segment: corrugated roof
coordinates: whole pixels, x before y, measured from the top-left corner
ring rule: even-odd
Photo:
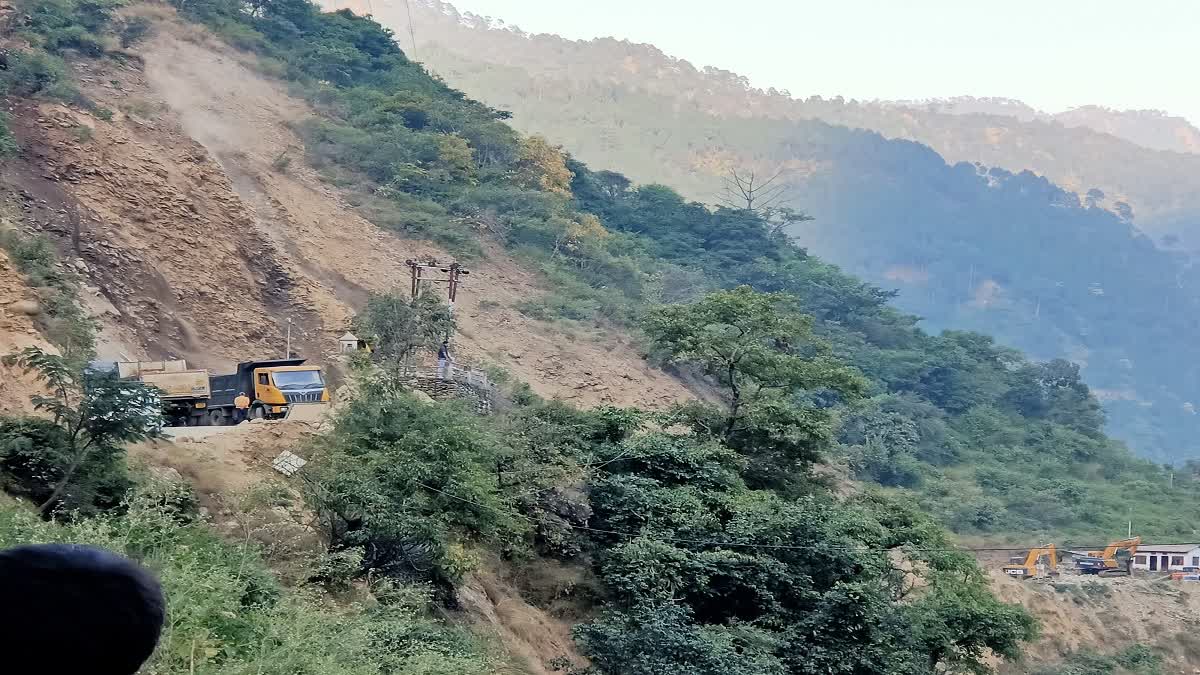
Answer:
[[[1138,554],[1155,552],[1168,553],[1186,553],[1200,547],[1200,543],[1194,544],[1177,544],[1159,545],[1147,544],[1139,545],[1137,552]]]

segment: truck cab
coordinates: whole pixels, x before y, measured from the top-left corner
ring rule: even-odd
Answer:
[[[290,365],[255,367],[252,372],[255,407],[251,410],[255,416],[278,417],[286,414],[289,405],[295,403],[325,403],[329,401],[329,396],[320,366]]]
[[[251,400],[250,417],[276,419],[287,416],[290,405],[304,403],[326,403],[330,400],[321,367],[316,365],[306,365],[302,358],[242,362],[238,364],[236,372],[228,375],[215,375],[210,378],[212,393],[210,423],[220,424],[233,415],[235,397],[243,391]]]

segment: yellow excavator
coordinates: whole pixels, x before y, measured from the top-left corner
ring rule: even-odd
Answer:
[[[1141,541],[1141,537],[1132,537],[1127,539],[1118,540],[1110,543],[1103,551],[1090,551],[1085,555],[1076,557],[1076,565],[1081,574],[1097,575],[1106,577],[1119,576],[1127,576],[1131,574],[1131,565]]]
[[[1054,543],[1043,546],[1031,549],[1023,558],[1019,556],[1010,559],[1010,564],[1005,566],[1003,570],[1007,575],[1024,579],[1046,576],[1058,576],[1058,557]],[[1045,574],[1040,573],[1039,564],[1045,558]]]

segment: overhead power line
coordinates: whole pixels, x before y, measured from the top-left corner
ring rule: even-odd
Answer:
[[[879,553],[898,551],[934,553],[941,552],[948,553],[955,552],[968,553],[991,552],[1024,552],[1041,545],[1017,547],[918,547],[842,546],[775,544],[692,539],[675,537],[658,536],[654,538],[664,541],[702,547],[809,551]],[[413,481],[424,488],[452,499],[472,505],[478,508],[500,514],[495,508],[464,497],[452,494],[419,481]],[[572,524],[573,529],[590,532],[632,538],[641,537],[643,533],[619,531]],[[1108,544],[1076,546],[1080,549],[1104,549]],[[520,513],[516,515],[533,524],[537,524],[533,519]],[[1158,546],[1172,546],[1196,543],[1185,542],[1180,544],[1158,544]]]

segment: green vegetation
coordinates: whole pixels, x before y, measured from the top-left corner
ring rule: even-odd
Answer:
[[[525,308],[550,318],[643,326],[650,357],[711,378],[722,399],[657,414],[621,409],[577,410],[520,392],[510,409],[484,419],[452,405],[423,402],[406,392],[393,366],[438,340],[453,324],[435,302],[373,296],[356,324],[375,344],[378,365],[358,372],[354,399],[306,451],[311,461],[292,487],[318,518],[307,534],[324,555],[299,556],[289,587],[276,582],[247,535],[237,547],[221,543],[180,499],[143,487],[116,507],[55,527],[18,510],[0,518],[0,537],[80,539],[126,551],[162,572],[172,599],[172,625],[151,672],[484,674],[504,667],[483,645],[429,617],[487,557],[500,556],[516,567],[537,557],[588,568],[595,579],[589,617],[575,632],[597,675],[828,673],[875,675],[983,672],[990,654],[1012,657],[1038,630],[1029,614],[990,595],[985,576],[938,522],[963,533],[1031,539],[1045,533],[1103,538],[1122,527],[1133,503],[1135,520],[1160,535],[1179,534],[1198,513],[1197,483],[1181,478],[1172,486],[1162,468],[1135,459],[1102,433],[1099,406],[1070,363],[1034,363],[974,332],[925,334],[914,318],[887,307],[890,295],[808,255],[781,232],[798,214],[703,207],[662,186],[635,186],[620,174],[592,171],[540,138],[522,138],[502,122],[505,115],[448,89],[406,58],[385,30],[347,13],[322,14],[304,0],[237,3],[226,0],[187,0],[179,8],[245,48],[257,50],[326,114],[305,129],[308,151],[333,179],[359,183],[364,209],[401,231],[477,246],[482,231],[540,266],[557,290],[546,301]],[[7,473],[8,489],[19,493],[37,483],[85,485],[104,470],[74,445],[59,438],[100,416],[82,412],[79,371],[28,353],[22,362],[71,383],[69,396],[44,403],[63,416],[54,427],[7,419],[4,451],[59,462],[57,478]],[[844,497],[813,469],[816,463],[843,463],[860,478],[881,484]],[[113,433],[99,448],[146,435]]]
[[[24,236],[4,222],[0,224],[0,246],[6,250],[17,269],[25,278],[29,286],[38,292],[38,326],[51,342],[66,355],[84,359],[89,357],[95,341],[95,326],[78,302],[78,284],[74,275],[60,266],[53,244],[43,236]]]
[[[1034,633],[1033,621],[1021,609],[996,602],[987,589],[987,582],[972,559],[952,550],[945,535],[909,505],[871,493],[842,501],[819,489],[790,500],[771,490],[749,489],[754,459],[702,435],[678,436],[659,432],[626,437],[601,456],[608,458],[591,481],[594,537],[601,544],[597,567],[613,598],[604,615],[578,630],[579,639],[601,672],[645,674],[672,672],[731,673],[928,673],[976,669],[987,650],[1012,657]],[[916,594],[895,560],[912,560],[929,586]],[[780,467],[782,484],[794,486],[806,475],[798,465]]]
[[[511,493],[507,495],[495,474],[504,457],[513,454],[497,434],[465,410],[454,406],[424,403],[380,383],[365,385],[362,394],[338,419],[336,429],[321,446],[309,475],[308,501],[316,510],[326,538],[335,550],[356,548],[365,552],[362,566],[387,574],[409,575],[453,585],[472,567],[470,552],[462,546],[467,543],[508,551],[518,548],[528,528]]]
[[[371,371],[331,431],[315,442],[305,477],[307,501],[316,508],[330,552],[359,562],[363,574],[430,583],[448,591],[476,568],[483,550],[498,552],[516,564],[537,555],[592,567],[602,585],[597,618],[576,628],[594,674],[651,675],[668,672],[755,674],[808,672],[871,673],[978,671],[989,652],[1013,657],[1037,629],[1030,615],[989,595],[986,577],[968,554],[955,549],[946,533],[906,501],[871,491],[843,500],[813,476],[811,466],[833,434],[834,419],[797,400],[795,405],[766,394],[767,376],[781,371],[793,396],[831,394],[854,377],[822,354],[807,354],[799,339],[782,349],[780,341],[803,336],[804,321],[774,304],[777,299],[741,289],[708,297],[694,307],[667,309],[658,320],[702,326],[691,350],[677,352],[681,360],[729,345],[730,330],[712,317],[716,308],[732,310],[720,318],[765,327],[738,345],[748,355],[736,381],[746,395],[738,407],[688,406],[684,417],[610,408],[585,412],[531,400],[498,417],[478,418],[453,405],[420,402],[397,386],[388,370]]]
[[[699,435],[711,437],[745,456],[750,464],[747,477],[753,486],[771,487],[786,493],[796,493],[797,487],[785,483],[798,467],[807,468],[822,458],[821,452],[832,439],[832,404],[860,395],[866,384],[852,370],[828,355],[829,346],[812,338],[810,317],[797,313],[792,297],[782,294],[760,294],[745,286],[730,291],[714,293],[692,304],[668,306],[653,311],[644,322],[646,333],[658,348],[666,352],[675,363],[696,365],[723,388],[725,403],[722,407],[697,402],[681,407],[679,417]]]
[[[483,675],[496,672],[500,663],[489,654],[486,645],[463,630],[448,627],[430,614],[428,591],[416,586],[377,581],[372,588],[374,599],[369,603],[352,602],[346,607],[333,609],[319,586],[285,589],[274,579],[252,541],[233,545],[222,542],[194,513],[181,513],[171,505],[187,500],[178,487],[150,485],[132,494],[117,511],[62,524],[43,522],[19,506],[0,505],[0,548],[26,543],[69,542],[96,545],[126,554],[152,568],[163,584],[170,616],[158,649],[143,671],[155,675],[386,675]]]
[[[995,115],[960,115],[855,100],[792,97],[784,92],[755,90],[739,75],[713,68],[697,68],[648,46],[605,40],[578,42],[490,27],[439,2],[412,8],[423,61],[481,100],[512,109],[521,128],[564,142],[578,157],[598,166],[616,166],[638,181],[668,183],[690,197],[714,204],[724,198],[722,181],[733,170],[769,175],[783,170],[773,187],[787,187],[782,199],[816,217],[787,230],[814,253],[875,284],[902,289],[895,306],[922,317],[927,328],[976,330],[1041,359],[1068,358],[1085,366],[1084,379],[1105,396],[1109,431],[1149,459],[1179,463],[1200,454],[1200,419],[1193,410],[1200,397],[1200,342],[1192,319],[1200,308],[1200,281],[1188,260],[1198,241],[1200,155],[1149,151],[1106,134]],[[375,7],[375,16],[391,26],[408,26],[404,13]],[[1133,225],[1163,240],[1162,248]]]
[[[438,295],[426,292],[411,300],[395,292],[372,294],[354,322],[354,331],[372,346],[372,359],[389,370],[396,370],[410,364],[412,359],[419,349],[436,350],[439,344],[451,336],[455,325],[449,309]]]
[[[1069,537],[1097,545],[1123,529],[1130,518],[1145,536],[1193,536],[1191,523],[1200,515],[1200,482],[1169,477],[1167,469],[1136,459],[1102,432],[1103,416],[1075,367],[1061,360],[1039,365],[979,334],[959,331],[930,336],[917,327],[917,319],[887,306],[895,294],[871,286],[810,255],[787,238],[788,213],[704,207],[661,185],[635,186],[620,173],[591,170],[536,138],[522,138],[502,123],[505,114],[464,98],[407,60],[385,29],[345,12],[322,14],[302,0],[268,2],[249,15],[236,3],[210,0],[182,5],[181,10],[283,64],[285,72],[327,115],[307,128],[309,153],[336,178],[375,188],[364,207],[384,225],[448,242],[473,242],[490,233],[544,272],[553,292],[519,307],[538,318],[633,324],[647,307],[693,300],[713,290],[746,285],[758,291],[783,294],[811,319],[814,337],[868,378],[866,400],[848,408],[817,394],[814,409],[843,418],[838,454],[857,476],[912,493],[939,521],[964,534]],[[933,166],[942,160],[916,146],[895,160],[907,166]],[[1018,176],[988,199],[997,207],[1030,187]],[[1098,224],[1111,216],[1080,209],[1077,217]],[[881,153],[897,149],[877,137],[863,137]],[[956,169],[961,186],[974,186],[978,178]],[[342,69],[332,73],[326,54],[335,54]],[[864,186],[863,194],[904,196]],[[821,138],[846,137],[844,132],[825,129]],[[1149,318],[1128,325],[1151,325]],[[878,166],[863,175],[879,176]]]
[[[121,469],[119,459],[126,444],[155,436],[163,425],[160,400],[154,390],[140,383],[119,381],[112,373],[88,373],[69,357],[47,353],[37,347],[28,347],[21,352],[3,357],[4,363],[35,374],[50,393],[31,397],[35,408],[53,421],[49,424],[42,418],[30,418],[7,426],[4,434],[7,439],[3,460],[5,472],[21,485],[23,493],[38,500],[42,515],[47,516],[55,509],[75,503],[90,507],[121,489]],[[85,479],[82,486],[75,480],[77,473]]]
[[[1145,645],[1135,644],[1113,655],[1103,655],[1085,651],[1074,652],[1062,663],[1049,668],[1044,668],[1033,671],[1034,675],[1161,675],[1162,657]]]
[[[0,503],[0,548],[18,544],[61,541],[99,545],[128,555],[154,569],[164,585],[170,618],[157,651],[145,671],[162,675],[186,674],[369,675],[481,675],[503,671],[505,665],[484,642],[433,617],[433,588],[420,583],[405,583],[394,575],[369,581],[368,593],[344,595],[364,562],[360,549],[325,555],[308,543],[288,553],[284,537],[295,535],[277,521],[262,521],[262,511],[291,503],[292,490],[275,490],[263,500],[247,495],[249,511],[227,512],[244,532],[235,545],[222,542],[198,514],[196,497],[181,485],[142,478],[137,485],[124,460],[124,444],[154,435],[161,423],[156,396],[144,386],[77,369],[69,360],[31,348],[5,360],[38,372],[51,394],[32,398],[46,418],[0,417],[0,487],[10,494],[43,504],[38,511],[7,501]],[[297,581],[285,588],[267,566],[265,557],[272,548],[285,551],[275,562]],[[428,425],[444,421],[444,417],[427,419]]]

